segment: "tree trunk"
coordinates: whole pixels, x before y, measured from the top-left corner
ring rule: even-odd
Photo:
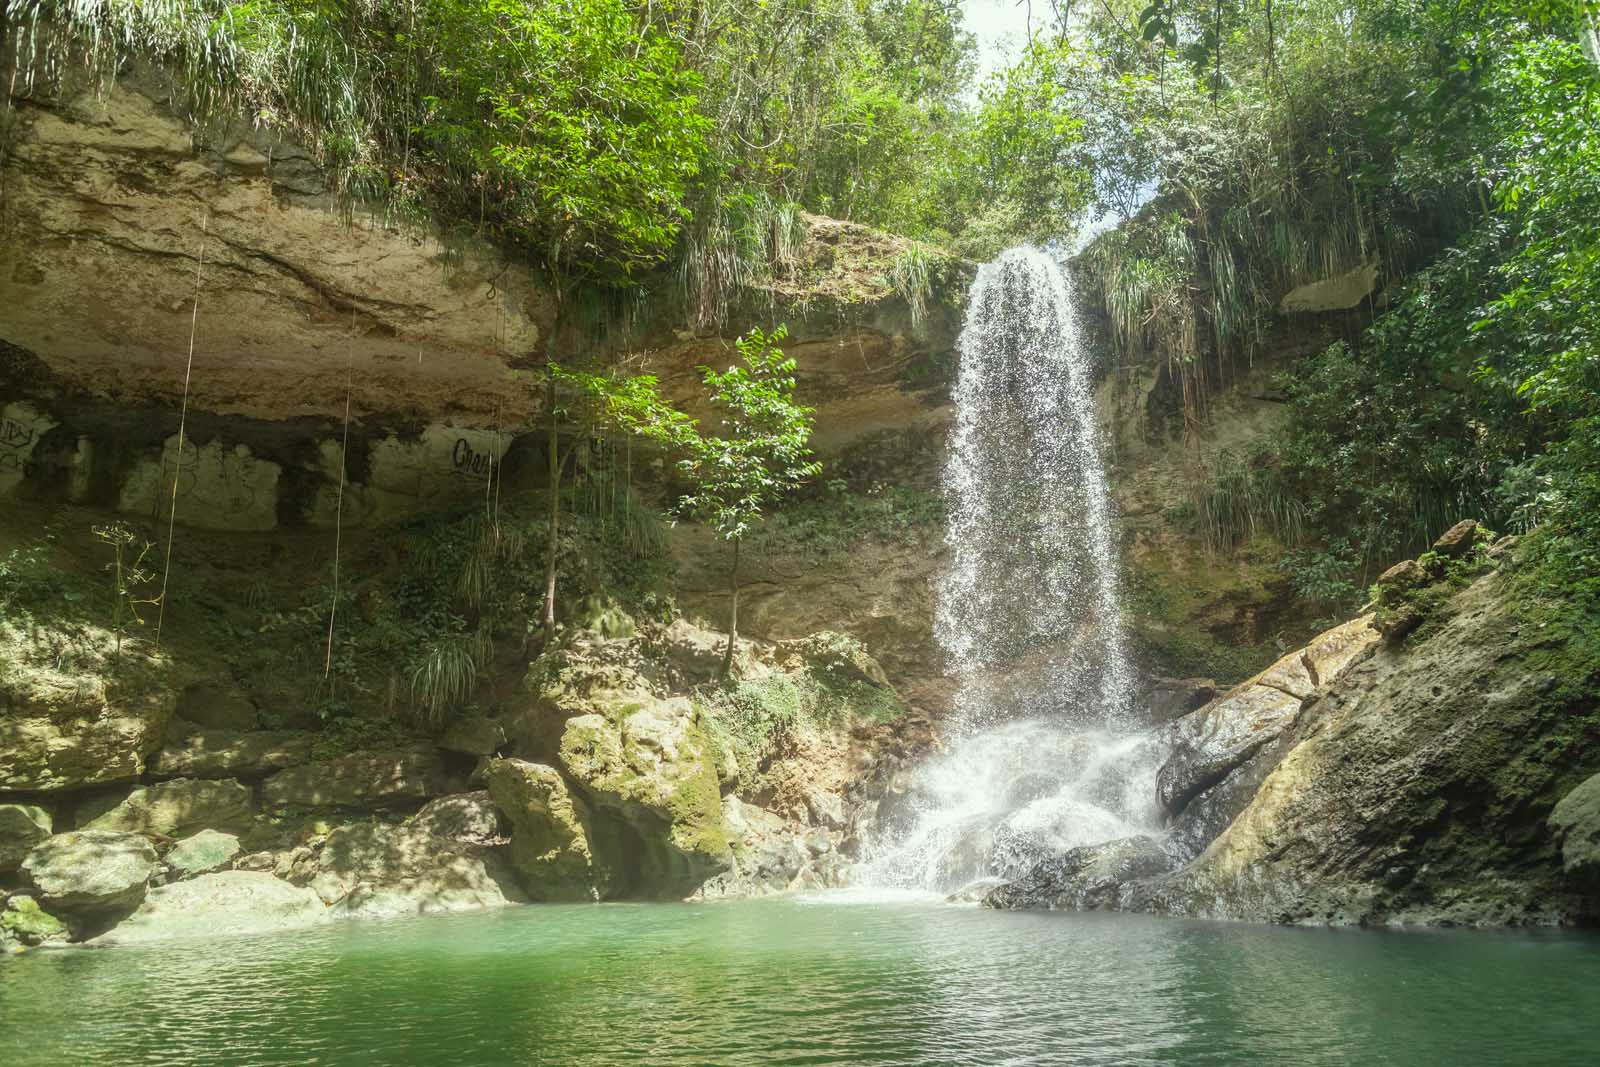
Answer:
[[[721,670],[721,676],[725,678],[730,675],[736,646],[737,636],[739,591],[739,565],[741,538],[735,538],[733,542],[733,560],[730,579],[730,588],[731,596],[727,644]]]
[[[542,625],[544,632],[543,640],[548,644],[554,633],[559,524],[559,488],[561,473],[556,405],[556,390],[554,377],[547,380],[546,401],[549,411],[548,440],[547,444],[549,487],[548,540],[546,556],[545,593]]]

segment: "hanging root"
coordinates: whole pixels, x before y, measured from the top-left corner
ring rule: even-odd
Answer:
[[[161,588],[156,600],[158,608],[158,618],[155,636],[155,645],[159,649],[161,640],[174,534],[178,486],[180,478],[185,438],[187,405],[189,393],[197,328],[198,309],[200,302],[205,245],[208,233],[209,213],[208,207],[202,213],[202,235],[197,259],[195,293],[191,317],[191,327],[181,405],[174,473],[170,497],[169,526]]]

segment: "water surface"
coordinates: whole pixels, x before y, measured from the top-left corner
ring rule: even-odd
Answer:
[[[1600,939],[1577,934],[1300,930],[1100,915],[1000,913],[898,897],[822,897],[705,905],[537,906],[388,923],[350,923],[257,938],[32,953],[0,963],[0,1064],[459,1065],[777,1065],[1537,1063],[1600,1063]]]

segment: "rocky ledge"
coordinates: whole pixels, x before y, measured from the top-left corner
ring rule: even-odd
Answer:
[[[925,732],[857,642],[832,633],[779,644],[741,643],[733,680],[712,682],[721,638],[680,620],[669,626],[625,627],[626,637],[579,630],[533,661],[519,689],[490,716],[464,717],[436,736],[381,749],[332,752],[319,734],[249,729],[251,716],[230,714],[231,696],[208,685],[120,706],[68,709],[27,703],[5,722],[37,739],[38,761],[25,750],[6,767],[0,794],[0,945],[114,944],[167,937],[268,931],[349,918],[380,918],[497,907],[519,902],[736,897],[836,884],[852,846],[850,808],[870,801],[909,736]],[[97,762],[109,734],[142,738],[130,757],[108,769]]]

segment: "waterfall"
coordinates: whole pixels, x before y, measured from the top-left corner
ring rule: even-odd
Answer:
[[[972,286],[954,397],[956,413],[945,469],[950,565],[937,586],[936,635],[957,685],[947,753],[920,769],[897,820],[902,830],[879,842],[857,876],[864,883],[950,891],[980,879],[1013,877],[1040,859],[1072,847],[1148,831],[1154,827],[1155,746],[1129,722],[1130,671],[1123,643],[1108,492],[1094,417],[1090,358],[1080,335],[1067,272],[1043,250],[1020,247],[981,268]]]

